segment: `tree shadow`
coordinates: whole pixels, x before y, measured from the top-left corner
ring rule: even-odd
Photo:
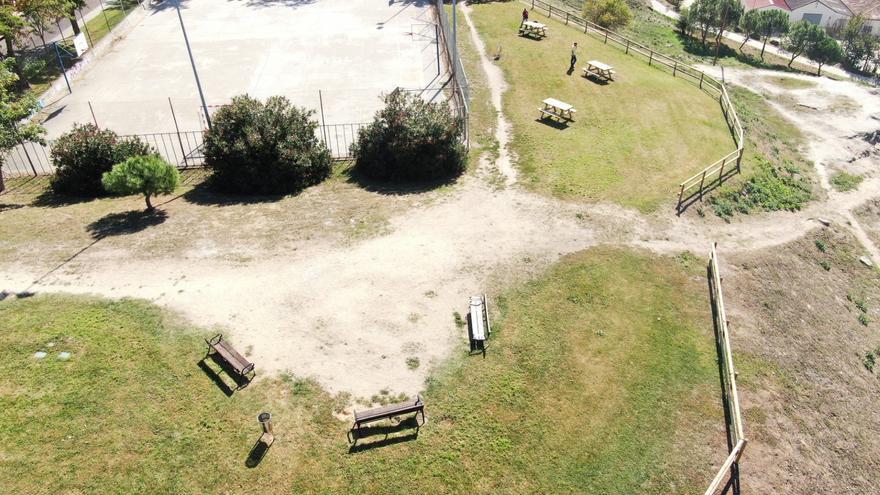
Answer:
[[[276,202],[284,198],[296,194],[282,195],[254,195],[227,193],[218,192],[211,187],[210,179],[207,179],[193,187],[193,188],[182,195],[183,199],[189,203],[206,206],[219,206],[242,205]]]
[[[179,4],[182,9],[185,9],[186,7],[187,0],[147,0],[148,4],[147,5],[148,9],[152,10],[154,14],[162,11],[175,9]]]
[[[95,197],[79,196],[70,196],[53,192],[51,187],[47,187],[44,191],[37,196],[31,204],[33,206],[51,208],[58,208],[92,201],[96,199]]]
[[[229,0],[227,1],[245,3],[246,6],[260,8],[267,7],[280,6],[292,8],[297,8],[315,3],[319,0]]]
[[[23,208],[24,206],[25,205],[17,204],[10,204],[0,203],[0,213],[7,211]]]
[[[100,239],[111,236],[127,235],[136,233],[151,227],[159,225],[165,222],[168,216],[166,212],[162,210],[145,211],[141,210],[133,210],[127,212],[110,214],[88,225],[87,230],[94,239]]]
[[[399,182],[383,181],[370,178],[352,168],[347,172],[347,182],[354,184],[365,190],[379,194],[400,196],[405,195],[425,193],[439,188],[457,183],[460,176],[448,177],[430,181]]]

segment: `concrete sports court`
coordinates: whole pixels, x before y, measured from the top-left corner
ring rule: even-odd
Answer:
[[[444,78],[439,78],[433,2],[425,0],[181,0],[182,13],[207,103],[214,107],[228,102],[232,96],[247,93],[260,98],[284,94],[296,104],[319,110],[319,89],[323,95],[324,116],[326,124],[367,122],[381,105],[380,95],[397,87],[416,89],[441,85]],[[99,125],[124,135],[175,131],[168,98],[172,101],[181,132],[203,129],[204,118],[175,6],[172,0],[153,5],[127,35],[117,41],[111,51],[95,61],[72,81],[73,93],[53,103],[45,112],[51,116],[44,124],[51,139],[68,130],[74,122],[92,122],[92,109]]]

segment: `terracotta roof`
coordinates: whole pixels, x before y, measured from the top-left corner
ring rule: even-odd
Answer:
[[[843,1],[861,1],[859,0],[818,0],[821,3],[832,10],[846,16],[851,16],[852,12]],[[787,0],[788,5],[792,11],[796,10],[805,6],[808,6],[816,2],[817,0]],[[879,0],[868,0],[871,1],[876,2]]]
[[[744,0],[745,4],[745,9],[750,10],[775,7],[787,11],[791,10],[789,6],[786,2],[786,0]]]
[[[773,7],[788,11],[793,11],[812,4],[818,1],[832,10],[848,17],[854,15],[860,14],[864,15],[867,20],[880,20],[880,0],[743,0],[744,5],[746,10],[769,8]]]
[[[855,14],[863,14],[867,20],[880,20],[880,0],[840,0]]]

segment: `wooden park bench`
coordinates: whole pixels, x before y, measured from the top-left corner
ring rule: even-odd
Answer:
[[[385,419],[391,419],[400,416],[412,413],[416,413],[416,418],[420,413],[422,420],[419,426],[425,425],[424,403],[419,395],[414,399],[364,411],[354,412],[354,423],[348,435],[350,442],[358,440],[354,433],[359,435],[363,425]]]
[[[541,118],[545,116],[553,117],[567,121],[573,121],[573,115],[577,110],[571,105],[552,98],[548,98],[543,100],[544,108],[538,108],[542,115]]]
[[[469,304],[469,312],[468,319],[470,336],[470,344],[471,352],[482,352],[485,356],[485,342],[491,333],[491,329],[488,310],[488,303],[485,295],[480,296],[471,296]]]
[[[227,341],[222,338],[222,334],[217,334],[215,337],[205,340],[209,348],[206,357],[215,354],[219,356],[242,378],[245,380],[245,385],[251,381],[255,375],[254,368],[256,367],[230,345]]]

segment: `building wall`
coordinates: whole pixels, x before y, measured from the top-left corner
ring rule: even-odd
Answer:
[[[791,22],[796,22],[804,19],[804,14],[821,14],[820,26],[828,28],[834,26],[835,23],[840,22],[844,23],[848,20],[849,16],[841,14],[829,8],[823,4],[817,1],[799,8],[791,11],[789,15]]]

